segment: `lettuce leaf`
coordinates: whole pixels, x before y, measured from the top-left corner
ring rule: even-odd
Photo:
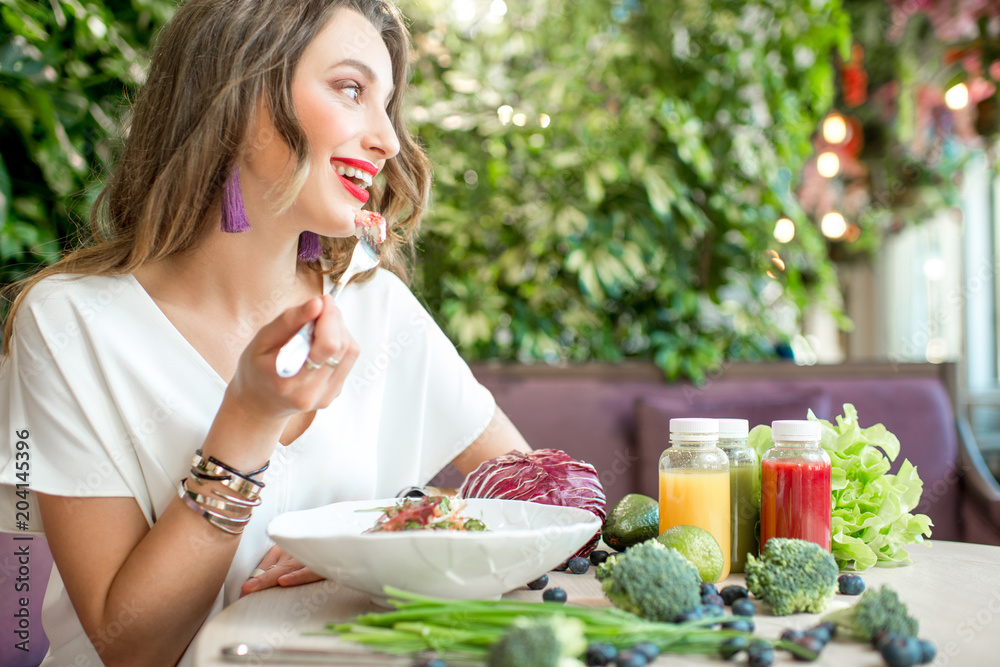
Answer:
[[[864,429],[860,425],[856,408],[851,404],[843,404],[843,415],[837,416],[835,425],[825,420],[818,420],[810,409],[807,418],[821,423],[821,446],[831,458],[832,481],[832,550],[840,569],[864,570],[874,566],[890,566],[911,562],[905,546],[921,542],[931,535],[932,521],[924,514],[910,514],[919,503],[923,486],[916,469],[908,460],[904,460],[896,474],[888,473],[892,463],[900,454],[899,440],[880,423]],[[748,441],[761,458],[772,445],[770,426],[758,425],[749,432]]]

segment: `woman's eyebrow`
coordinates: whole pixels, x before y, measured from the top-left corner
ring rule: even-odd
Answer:
[[[379,80],[373,69],[365,62],[349,58],[338,62],[330,68],[334,69],[345,66],[351,67],[357,70],[368,79],[374,82],[378,82]],[[390,83],[387,92],[387,97],[391,97],[394,91],[394,85]]]

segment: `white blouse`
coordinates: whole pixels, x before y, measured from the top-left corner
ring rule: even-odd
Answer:
[[[29,431],[30,490],[68,497],[134,497],[151,525],[174,498],[178,481],[187,475],[193,451],[200,447],[221,403],[226,383],[170,322],[133,276],[47,277],[30,290],[17,314],[13,343],[0,372],[0,413],[12,431]],[[264,479],[267,485],[249,523],[211,615],[238,598],[241,587],[273,543],[266,536],[266,525],[277,514],[347,500],[391,497],[409,485],[424,484],[484,431],[496,409],[492,394],[477,381],[452,344],[404,284],[393,273],[380,269],[373,281],[348,287],[337,300],[347,325],[362,350],[342,392],[329,408],[318,411],[308,430],[287,446],[277,445]],[[80,664],[80,655],[101,664],[75,614],[55,567],[43,602],[43,624],[51,645],[44,666]],[[0,530],[14,532],[17,471],[13,438],[0,443]],[[247,321],[246,334],[228,342],[241,350],[264,322],[262,306],[260,321]],[[42,531],[36,505],[31,502],[31,530]]]

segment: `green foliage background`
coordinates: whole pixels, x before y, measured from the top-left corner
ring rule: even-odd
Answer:
[[[803,162],[812,153],[811,136],[834,98],[833,54],[850,44],[849,20],[838,0],[825,2],[703,0],[697,1],[509,0],[501,18],[497,2],[474,1],[475,16],[455,17],[450,0],[403,1],[417,47],[411,121],[435,164],[433,208],[425,223],[418,290],[467,358],[533,361],[651,358],[671,377],[701,378],[726,360],[774,355],[774,345],[796,329],[798,312],[808,303],[827,301],[837,310],[836,280],[825,242],[795,202],[793,193]],[[7,282],[54,258],[71,241],[111,163],[122,126],[123,99],[142,81],[149,39],[174,10],[167,0],[0,0],[0,281]],[[796,238],[779,248],[771,233],[780,215],[796,221]]]
[[[111,169],[114,145],[121,137],[125,95],[144,79],[147,46],[156,28],[173,13],[175,3],[163,0],[54,0],[43,2],[24,0],[0,0],[0,243],[0,283],[6,283],[32,272],[41,263],[50,263],[73,242],[79,225],[86,224],[91,203],[99,190],[100,178]]]
[[[436,164],[435,207],[424,236],[424,289],[468,357],[531,360],[653,358],[669,377],[699,377],[725,360],[773,355],[773,344],[795,328],[795,313],[809,302],[836,297],[835,277],[824,240],[799,209],[792,194],[804,160],[812,153],[811,136],[834,97],[833,53],[850,45],[848,18],[838,3],[696,1],[652,2],[512,1],[503,20],[490,19],[485,1],[474,23],[439,19],[449,3],[443,0],[412,13],[418,47],[416,126]],[[796,239],[780,249],[783,272],[770,259],[775,221],[784,214],[798,223]],[[524,125],[502,123],[497,111],[503,104],[524,115]],[[768,289],[770,269],[783,289]],[[793,322],[775,320],[783,311]],[[552,119],[544,128],[540,113]]]

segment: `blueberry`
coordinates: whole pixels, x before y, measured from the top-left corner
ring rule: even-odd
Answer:
[[[724,616],[724,607],[721,605],[708,604],[704,604],[700,606],[703,611],[705,617],[720,617]]]
[[[630,650],[625,650],[620,653],[615,664],[619,667],[645,667],[649,662],[646,656],[642,653]]]
[[[742,598],[732,602],[732,611],[734,615],[750,617],[755,616],[755,606],[753,602],[746,598]]]
[[[414,664],[414,667],[447,667],[445,662],[436,652],[431,652],[420,656]]]
[[[919,661],[920,664],[927,664],[934,660],[936,656],[936,646],[932,641],[923,639],[917,639],[921,654]]]
[[[561,588],[556,587],[547,589],[544,591],[542,596],[544,601],[548,602],[565,603],[567,600],[567,593]]]
[[[736,600],[748,597],[748,591],[745,587],[734,585],[724,586],[719,593],[723,599],[726,605],[732,605]]]
[[[594,550],[589,557],[591,563],[596,566],[604,563],[607,559],[609,555],[609,552],[602,550]]]
[[[860,595],[865,589],[865,582],[860,576],[851,574],[846,574],[838,576],[839,592],[846,595]]]
[[[820,627],[815,627],[806,630],[803,634],[807,637],[812,637],[825,646],[832,638],[828,629]]]
[[[818,656],[826,645],[820,638],[807,633],[798,638],[794,643],[800,647],[813,652]],[[804,657],[795,654],[794,656],[796,660],[803,661],[811,661],[817,659]]]
[[[708,595],[718,595],[718,591],[713,583],[702,582],[700,586],[700,594],[703,598]]]
[[[592,667],[608,665],[618,657],[618,651],[614,645],[604,642],[594,642],[588,646],[584,656],[584,660],[585,664]]]
[[[642,653],[647,659],[650,662],[654,661],[660,654],[660,649],[655,643],[647,641],[635,643],[635,645],[630,648],[634,652]]]
[[[701,599],[702,605],[713,605],[719,607],[721,610],[725,605],[723,599],[720,595],[716,594],[710,594],[708,595],[703,595]]]
[[[883,647],[899,635],[883,630],[874,634],[872,638],[872,643],[874,650],[881,651]]]
[[[911,667],[918,663],[921,656],[919,643],[914,638],[897,636],[886,643],[880,650],[882,656],[888,667]]]
[[[548,574],[542,574],[539,578],[527,584],[527,587],[532,590],[539,590],[543,589],[547,586],[548,582]]]
[[[554,568],[553,567],[553,571],[561,572],[567,570],[568,566],[568,561],[565,561],[559,565]]]
[[[581,574],[585,573],[589,570],[590,564],[589,560],[578,556],[574,556],[567,561],[567,569],[574,574]]]
[[[699,606],[691,610],[681,613],[675,620],[679,623],[696,620],[700,620],[706,617],[706,615],[703,607]]]
[[[721,657],[726,660],[730,660],[734,657],[741,651],[746,650],[748,646],[748,641],[746,637],[737,636],[727,639],[720,645],[719,652]]]
[[[790,642],[795,642],[803,636],[802,632],[796,629],[788,628],[783,631],[780,637],[782,640]]]
[[[828,634],[830,639],[836,638],[836,624],[830,621],[825,621],[818,624],[811,629],[819,630],[823,630]]]
[[[764,640],[754,640],[749,645],[747,649],[749,667],[768,667],[774,662],[774,652],[770,643]]]
[[[742,618],[734,618],[721,624],[723,628],[742,632],[753,632],[754,628],[753,622],[748,619]]]

